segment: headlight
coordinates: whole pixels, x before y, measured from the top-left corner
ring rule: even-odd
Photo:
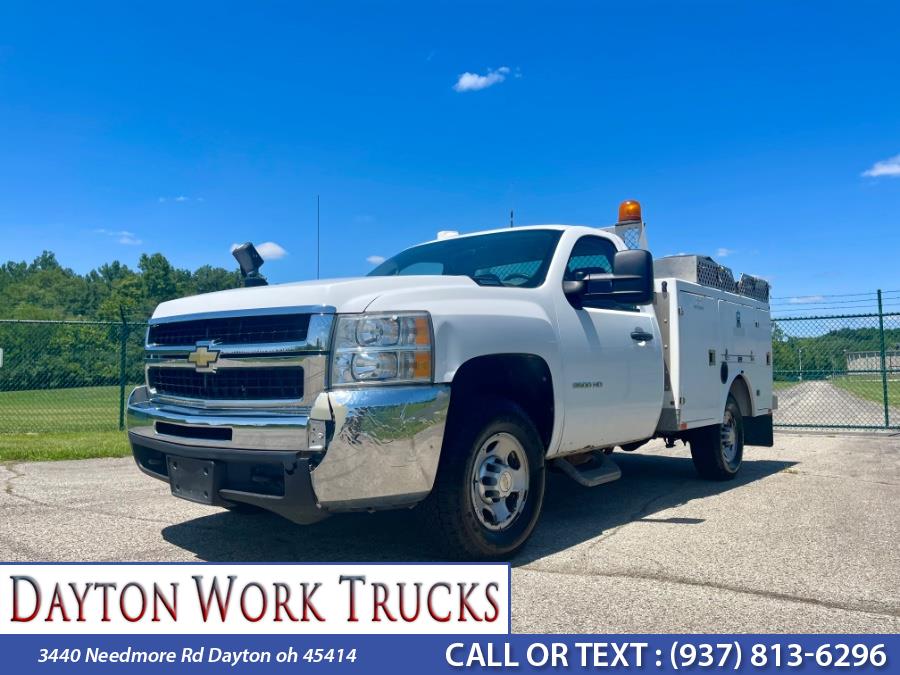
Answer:
[[[433,359],[432,328],[429,314],[422,312],[338,315],[331,358],[331,386],[351,385],[361,383],[428,383],[432,381]]]

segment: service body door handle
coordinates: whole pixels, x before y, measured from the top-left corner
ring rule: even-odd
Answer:
[[[643,342],[649,341],[653,339],[653,334],[645,331],[641,329],[635,329],[631,334],[631,338],[636,341]]]

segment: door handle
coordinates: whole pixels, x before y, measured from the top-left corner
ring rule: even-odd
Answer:
[[[639,329],[635,329],[631,334],[631,338],[636,341],[644,342],[649,341],[653,339],[653,334]]]

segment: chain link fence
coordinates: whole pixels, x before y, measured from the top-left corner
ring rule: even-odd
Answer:
[[[871,294],[787,299],[788,303],[773,303],[773,362],[775,391],[779,399],[779,407],[775,414],[775,426],[789,428],[848,429],[900,429],[900,308],[900,292],[878,293]],[[791,310],[795,315],[777,316]],[[871,307],[874,311],[859,311]]]
[[[900,291],[852,296],[816,297],[812,299],[773,299],[773,357],[775,388],[780,403],[775,415],[775,425],[784,428],[843,429],[900,429]],[[125,400],[132,387],[144,381],[143,352],[146,323],[67,321],[0,320],[0,434],[113,431],[123,428]],[[855,311],[827,313],[821,310],[839,310],[847,308]]]
[[[143,349],[146,327],[144,323],[67,321],[0,320],[0,348],[3,354],[0,369],[0,434],[33,434],[63,432],[115,431],[124,427],[124,402],[132,387],[143,381]]]

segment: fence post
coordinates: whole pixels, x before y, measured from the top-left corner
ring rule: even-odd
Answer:
[[[119,388],[119,431],[125,430],[125,399],[126,377],[126,354],[129,326],[126,320],[124,313],[120,307],[121,324],[120,337]]]
[[[886,429],[890,427],[888,387],[885,340],[883,308],[882,290],[878,289],[877,294],[879,323],[880,341],[880,361],[882,381],[884,409],[884,425]]]

